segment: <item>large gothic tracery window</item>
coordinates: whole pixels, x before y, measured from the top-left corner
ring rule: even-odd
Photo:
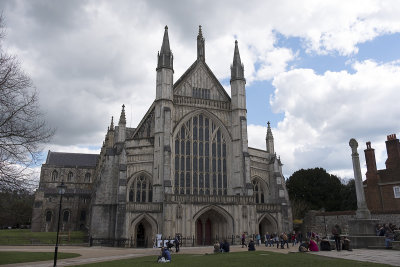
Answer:
[[[144,175],[140,175],[135,179],[131,185],[129,192],[129,202],[152,202],[152,186],[149,180]]]
[[[175,194],[223,195],[227,195],[227,145],[226,140],[222,133],[221,129],[210,119],[202,114],[193,117],[183,124],[175,136],[175,146],[174,169],[175,173],[174,190]]]

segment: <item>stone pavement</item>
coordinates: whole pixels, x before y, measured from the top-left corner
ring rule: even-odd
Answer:
[[[155,258],[159,253],[161,249],[143,249],[125,248],[103,247],[89,247],[67,246],[59,246],[59,252],[76,253],[81,254],[81,257],[60,260],[56,261],[58,266],[68,266],[107,261],[154,255]],[[395,266],[400,266],[400,251],[385,250],[356,249],[352,251],[330,251],[312,252],[313,254],[329,257],[388,264]],[[0,251],[54,252],[54,246],[0,246]],[[179,253],[186,254],[199,254],[212,253],[213,247],[209,246],[207,247],[183,247]],[[274,247],[256,246],[256,250],[284,253],[297,252],[298,246],[281,249]],[[48,267],[53,265],[53,261],[48,261],[2,265],[6,267],[17,266]],[[231,252],[246,251],[247,249],[236,245],[231,247]]]
[[[317,255],[344,259],[361,261],[377,263],[386,264],[394,266],[400,266],[400,251],[396,250],[374,249],[355,249],[352,251],[330,251],[310,252]]]

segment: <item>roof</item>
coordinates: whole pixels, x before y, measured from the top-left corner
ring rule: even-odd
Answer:
[[[224,88],[214,74],[206,63],[205,61],[197,60],[185,71],[185,73],[174,83],[173,88],[174,92],[175,90],[175,89],[179,87],[179,86],[195,69],[197,65],[202,64],[204,64],[203,65],[213,81],[215,82],[217,90],[218,90],[224,95],[227,100],[229,100],[231,99],[229,95],[227,93]]]
[[[93,154],[73,153],[57,152],[53,152],[49,150],[45,165],[46,164],[52,165],[67,166],[83,166],[87,167],[90,166],[95,167],[96,165],[97,160],[99,156],[98,154]]]

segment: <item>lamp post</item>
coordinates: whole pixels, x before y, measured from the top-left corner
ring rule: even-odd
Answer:
[[[59,211],[58,216],[57,233],[56,243],[55,247],[54,260],[54,265],[52,266],[56,267],[57,265],[57,260],[58,246],[59,232],[61,215],[62,199],[63,195],[65,194],[66,190],[67,187],[64,184],[64,180],[63,182],[62,180],[61,185],[57,186],[57,189],[58,193],[60,196]]]

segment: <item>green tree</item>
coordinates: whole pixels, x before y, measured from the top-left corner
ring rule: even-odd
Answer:
[[[357,202],[355,185],[355,181],[354,179],[350,179],[347,184],[342,185],[342,193],[341,191],[342,201],[341,210],[356,210],[357,208]]]
[[[305,170],[303,169],[297,171],[291,175],[286,184],[289,195],[294,211],[295,218],[302,218],[307,211],[311,209],[314,210],[318,210],[323,208],[327,211],[336,211],[342,209],[342,197],[341,195],[343,186],[340,179],[337,176],[327,173],[325,169],[321,168],[314,168]]]
[[[27,225],[30,224],[31,220],[34,197],[34,195],[30,192],[21,188],[20,190],[6,191],[0,192],[0,228],[11,226]]]

